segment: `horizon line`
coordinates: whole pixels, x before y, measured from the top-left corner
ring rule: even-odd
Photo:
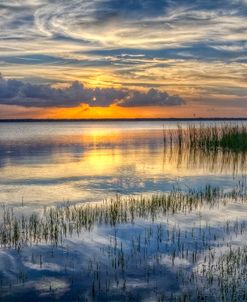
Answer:
[[[111,118],[89,119],[63,119],[41,118],[32,118],[10,119],[0,119],[0,123],[21,122],[109,122],[113,121],[118,122],[124,121],[122,122],[145,121],[235,121],[240,120],[244,121],[247,120],[247,117],[197,117],[199,118],[191,117],[186,117],[182,118]]]

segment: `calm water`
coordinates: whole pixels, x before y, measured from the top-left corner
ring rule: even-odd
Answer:
[[[129,122],[71,123],[24,123],[0,124],[0,202],[13,209],[19,215],[29,215],[33,212],[42,213],[44,206],[65,205],[68,201],[72,204],[101,201],[105,199],[137,195],[148,196],[173,190],[186,191],[192,189],[201,190],[207,185],[218,186],[227,192],[246,180],[246,154],[225,154],[221,152],[210,154],[192,153],[184,149],[182,153],[176,148],[163,147],[163,125],[165,130],[177,129],[177,123],[169,122]],[[208,256],[208,246],[214,251],[214,257],[219,256],[231,245],[236,248],[244,248],[243,244],[247,238],[244,225],[239,230],[235,223],[246,223],[246,203],[230,200],[214,207],[207,205],[184,212],[168,215],[158,215],[155,220],[137,216],[134,221],[114,226],[96,224],[92,230],[88,231],[73,232],[57,246],[52,243],[27,244],[20,250],[9,247],[0,247],[0,301],[33,301],[34,297],[38,301],[123,301],[173,301],[173,294],[182,293],[191,286],[185,284],[186,277],[179,279],[181,269],[191,277],[191,271],[200,279],[202,260]],[[185,128],[189,123],[181,123]],[[199,255],[194,259],[194,251]],[[208,301],[218,301],[211,297]],[[186,256],[180,251],[182,247]]]
[[[0,201],[13,205],[23,203],[28,206],[38,206],[49,205],[66,201],[77,202],[102,199],[117,194],[136,194],[169,190],[173,187],[178,185],[184,189],[184,185],[194,188],[208,183],[212,183],[227,186],[236,180],[231,176],[237,176],[242,174],[244,167],[240,160],[236,161],[232,158],[223,159],[218,155],[217,160],[210,157],[206,158],[198,156],[194,158],[189,154],[178,155],[174,150],[164,149],[163,140],[163,122],[114,123],[30,123],[0,124],[0,166],[1,170],[0,179]],[[176,129],[177,123],[165,123],[165,128]]]

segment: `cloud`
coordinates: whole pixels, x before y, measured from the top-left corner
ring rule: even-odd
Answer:
[[[146,93],[145,93],[137,91],[132,92],[132,94],[125,99],[121,105],[122,106],[126,107],[151,106],[171,106],[180,105],[185,102],[184,101],[181,97],[177,96],[170,96],[168,93],[152,88]]]
[[[25,107],[36,107],[40,108],[47,107],[53,107],[68,108],[80,106],[82,104],[86,104],[92,107],[107,107],[114,104],[124,107],[151,106],[173,106],[180,105],[184,102],[182,98],[178,96],[171,96],[167,93],[153,88],[146,92],[142,92],[126,89],[104,88],[87,88],[81,83],[77,81],[73,82],[70,86],[63,88],[55,88],[50,85],[45,84],[41,85],[27,83],[14,79],[6,79],[0,75],[0,104],[5,105],[15,105]]]
[[[3,41],[7,41],[8,46],[22,46],[25,53],[31,50],[27,46],[31,40],[32,50],[42,49],[45,54],[57,52],[58,47],[54,48],[54,44],[58,46],[63,46],[63,50],[73,51],[74,47],[78,47],[77,41],[82,50],[88,47],[94,49],[99,47],[104,49],[124,47],[147,49],[171,48],[185,46],[191,46],[195,43],[205,43],[209,45],[215,43],[246,41],[246,33],[245,22],[247,11],[247,2],[243,0],[223,0],[211,1],[196,0],[191,2],[186,0],[173,1],[169,0],[128,0],[124,1],[118,0],[76,0],[66,1],[56,0],[52,1],[48,0],[16,0],[10,4],[0,4],[0,26],[1,30],[0,37]]]
[[[98,86],[107,87],[119,84],[129,89],[139,87],[143,89],[155,87],[161,89],[171,89],[188,100],[205,97],[219,99],[214,94],[215,88],[224,96],[228,87],[233,88],[229,95],[233,94],[238,87],[246,91],[246,80],[247,76],[246,61],[247,38],[246,31],[247,0],[197,0],[193,1],[183,0],[70,0],[14,0],[9,2],[0,0],[0,70],[12,78],[22,77],[38,84],[62,82],[66,83],[82,79],[91,87],[97,79]],[[95,102],[95,93],[83,87],[83,91],[79,93],[80,99],[58,98],[57,94],[65,94],[66,90],[52,92],[55,96],[53,101],[44,99],[42,104],[71,107],[83,100],[92,106],[100,104],[104,106],[114,103],[124,106],[145,102],[142,96],[123,89],[120,97],[113,98],[113,93],[119,94],[120,90],[98,91]],[[40,97],[28,102],[39,105]],[[178,101],[168,96],[168,104]],[[49,96],[51,91],[46,86]],[[70,96],[72,91],[66,91]],[[131,101],[135,97],[138,101]],[[40,90],[41,86],[34,89]]]

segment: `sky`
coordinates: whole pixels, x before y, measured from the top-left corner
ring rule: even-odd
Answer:
[[[177,117],[247,117],[247,0],[176,0],[9,0],[0,0],[0,119],[9,118],[144,118]]]

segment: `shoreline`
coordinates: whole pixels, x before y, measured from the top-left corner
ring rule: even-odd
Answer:
[[[162,122],[162,121],[166,122],[193,121],[197,122],[204,121],[247,121],[247,117],[237,117],[239,118],[234,117],[224,118],[218,117],[214,117],[212,118],[147,118],[125,119],[0,119],[0,123],[18,123],[22,122],[29,123],[56,122],[157,122]]]

